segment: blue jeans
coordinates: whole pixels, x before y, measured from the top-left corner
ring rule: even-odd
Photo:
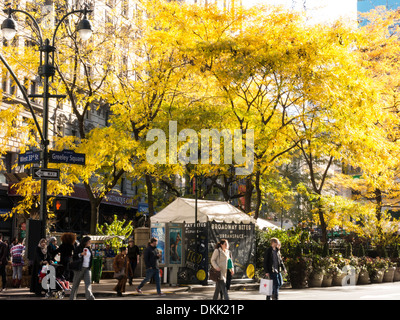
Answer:
[[[147,270],[146,268],[146,275],[145,277],[138,287],[138,289],[140,289],[148,282],[154,277],[154,280],[156,284],[157,293],[160,294],[161,294],[160,277],[160,273],[159,269],[152,268],[148,268]]]
[[[273,280],[273,286],[272,295],[276,298],[274,299],[278,299],[279,289],[282,286],[283,280],[281,273],[272,272],[271,274],[270,272],[270,279]],[[268,300],[268,295],[267,298]]]

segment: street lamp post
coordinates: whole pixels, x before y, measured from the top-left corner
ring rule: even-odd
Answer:
[[[17,13],[21,13],[27,15],[33,22],[39,37],[40,64],[37,72],[43,81],[43,93],[39,95],[29,95],[30,98],[43,98],[43,126],[42,130],[35,119],[35,123],[41,136],[42,156],[41,161],[43,170],[48,167],[48,148],[49,144],[48,135],[49,109],[49,98],[65,98],[65,95],[49,94],[49,86],[50,78],[55,75],[54,57],[55,47],[55,38],[58,29],[66,18],[71,15],[79,13],[84,15],[83,19],[77,24],[77,30],[82,40],[88,40],[92,34],[92,30],[90,22],[87,18],[87,14],[93,11],[86,8],[80,10],[75,10],[66,14],[58,23],[54,31],[51,45],[49,39],[43,41],[42,32],[37,22],[32,15],[27,12],[22,10],[9,8],[3,11],[9,16],[3,22],[1,27],[4,37],[8,40],[13,39],[17,32],[16,23],[12,18],[12,14]],[[40,206],[40,219],[42,223],[41,234],[42,238],[46,237],[47,209],[46,203],[47,197],[47,179],[41,179]],[[29,106],[34,119],[36,118],[28,100],[25,89],[21,85],[13,72],[11,72],[19,87],[23,91],[23,95]],[[3,62],[10,71],[12,70],[1,56]]]

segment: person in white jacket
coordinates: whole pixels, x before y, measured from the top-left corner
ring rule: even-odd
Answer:
[[[221,293],[224,300],[229,300],[229,298],[226,286],[226,281],[228,269],[228,263],[230,266],[230,271],[233,276],[234,272],[233,263],[231,259],[231,255],[229,249],[229,242],[225,239],[221,239],[219,243],[217,243],[216,247],[212,255],[211,259],[211,263],[214,268],[218,271],[220,271],[221,275],[219,279],[216,283],[216,285],[213,299],[216,300],[218,299],[218,295]]]

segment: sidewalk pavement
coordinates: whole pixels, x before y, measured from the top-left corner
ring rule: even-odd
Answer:
[[[161,287],[162,292],[168,296],[180,292],[188,292],[188,294],[195,292],[213,292],[215,288],[214,283],[206,286],[194,284],[188,285],[171,286],[168,284],[162,284]],[[101,279],[99,283],[92,283],[92,291],[95,297],[116,297],[117,293],[113,289],[117,283],[117,279]],[[125,296],[134,295],[140,296],[143,295],[157,295],[156,287],[155,284],[147,283],[142,289],[142,294],[136,292],[136,288],[144,278],[135,278],[132,285],[126,284],[126,292],[122,294]],[[22,288],[8,288],[4,291],[0,293],[0,299],[4,298],[9,299],[24,299],[32,297],[35,297],[35,294],[30,292],[28,287]],[[260,284],[252,282],[250,283],[235,283],[231,285],[231,290],[258,290]],[[78,292],[78,298],[85,297],[84,282],[81,281]],[[68,299],[69,295],[69,291],[66,291],[66,295],[65,299]]]

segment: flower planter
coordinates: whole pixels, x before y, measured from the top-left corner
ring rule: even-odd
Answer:
[[[333,276],[330,274],[325,274],[323,278],[321,286],[324,287],[328,287],[332,286],[332,284]]]
[[[387,268],[379,268],[381,269],[376,269],[374,273],[371,278],[371,283],[382,283],[384,274],[386,269]]]
[[[358,280],[357,281],[357,285],[369,284],[370,283],[370,279],[368,271],[364,270],[363,270],[359,272]]]
[[[293,271],[289,271],[289,277],[292,289],[302,289],[307,287],[307,282],[308,278],[304,271],[299,270],[291,270]]]
[[[394,278],[393,281],[400,281],[400,267],[396,267],[394,274]]]
[[[394,274],[396,269],[396,267],[389,267],[389,268],[385,270],[383,278],[383,282],[393,282],[394,278]]]
[[[335,275],[334,274],[332,282],[332,286],[342,286],[342,281],[345,276],[346,278],[346,274],[344,273],[340,273]]]
[[[308,282],[308,286],[311,287],[321,287],[322,285],[323,280],[324,276],[322,272],[318,272],[320,273],[312,273],[309,278]]]

